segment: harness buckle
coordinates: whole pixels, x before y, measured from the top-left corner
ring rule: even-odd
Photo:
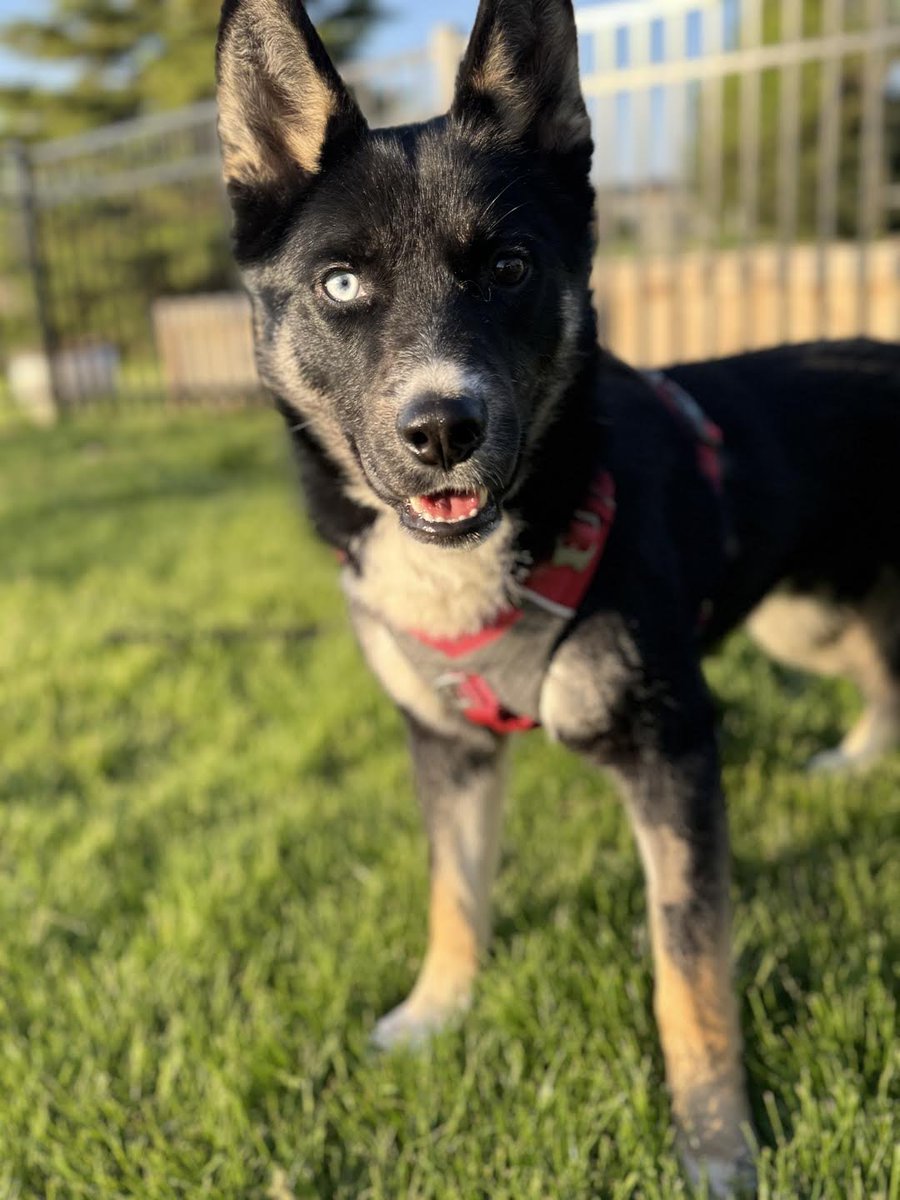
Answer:
[[[456,672],[439,677],[437,686],[440,691],[452,691],[454,700],[459,710],[469,722],[486,728],[497,734],[508,734],[518,732],[527,732],[537,728],[537,722],[529,717],[516,715],[505,708],[486,680],[481,676]]]

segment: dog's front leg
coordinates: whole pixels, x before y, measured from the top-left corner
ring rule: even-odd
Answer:
[[[408,719],[416,785],[428,833],[431,871],[428,946],[419,977],[408,999],[379,1023],[373,1039],[381,1048],[419,1043],[469,1006],[479,962],[488,942],[490,919],[490,893],[498,862],[503,803],[504,757],[502,741],[479,731],[453,733],[435,732],[413,719]]]
[[[683,1161],[695,1183],[705,1174],[714,1196],[730,1196],[737,1187],[752,1188],[753,1174],[747,1137],[750,1125],[742,1063],[742,1047],[731,967],[728,846],[725,809],[719,782],[715,742],[711,738],[684,755],[660,760],[651,754],[619,772],[626,785],[628,805],[647,880],[648,906],[655,973],[655,1008]]]
[[[542,716],[551,734],[602,767],[611,769],[621,783],[645,870],[655,972],[655,1006],[682,1156],[694,1181],[706,1174],[714,1196],[728,1196],[738,1187],[752,1187],[753,1174],[748,1144],[749,1117],[741,1058],[742,1048],[730,961],[729,867],[727,822],[720,780],[714,712],[698,663],[670,648],[679,644],[674,635],[660,653],[648,654],[625,622],[610,615],[590,619],[559,651],[549,671],[542,698]]]

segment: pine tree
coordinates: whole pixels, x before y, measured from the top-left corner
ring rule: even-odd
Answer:
[[[28,138],[63,136],[144,113],[179,107],[214,95],[213,45],[222,0],[55,0],[46,18],[13,21],[0,30],[0,44],[35,65],[36,83],[0,88],[0,133]],[[332,53],[340,60],[351,56],[381,13],[379,0],[309,0],[308,8]],[[64,78],[62,85],[41,81],[41,68],[55,67]]]

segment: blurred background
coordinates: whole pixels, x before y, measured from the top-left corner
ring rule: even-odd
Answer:
[[[578,5],[585,91],[595,125],[600,247],[595,284],[605,343],[636,364],[646,365],[785,341],[868,333],[887,338],[900,337],[900,6],[896,0],[622,0]],[[219,180],[211,55],[220,0],[0,0],[0,410],[50,422],[63,412],[94,405],[237,405],[258,399],[247,308],[228,256],[228,216]],[[314,0],[309,7],[371,120],[382,125],[423,119],[446,107],[476,1]]]
[[[347,628],[334,559],[299,516],[281,423],[266,408],[254,373],[247,306],[232,266],[215,131],[212,50],[220,0],[0,0],[0,1197],[4,1200],[414,1200],[577,1198],[687,1200],[672,1141],[653,1020],[643,885],[624,810],[592,769],[536,737],[518,746],[505,861],[497,891],[497,944],[464,1035],[448,1035],[428,1055],[375,1059],[366,1046],[372,1023],[406,994],[423,951],[427,856],[411,788],[401,719],[364,667]],[[578,5],[585,89],[595,127],[600,245],[595,280],[604,340],[639,365],[824,334],[900,337],[900,0],[585,0]],[[900,756],[865,777],[809,779],[800,768],[859,717],[858,695],[843,681],[802,679],[767,662],[740,633],[707,666],[723,708],[722,745],[735,854],[737,968],[764,1197],[854,1200],[900,1197],[897,965],[900,942]],[[445,107],[477,0],[310,0],[309,7],[373,121],[418,120]]]

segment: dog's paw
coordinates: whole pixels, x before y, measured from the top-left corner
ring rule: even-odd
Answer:
[[[681,1157],[685,1171],[693,1187],[701,1191],[705,1185],[707,1195],[714,1200],[750,1200],[757,1195],[757,1177],[755,1167],[748,1153],[741,1153],[736,1159],[724,1159],[716,1157],[705,1157],[691,1149],[681,1146]]]
[[[807,765],[807,774],[818,775],[861,774],[874,767],[882,755],[877,752],[853,752],[841,747],[816,754]]]
[[[387,1051],[398,1048],[415,1049],[422,1047],[435,1035],[454,1023],[469,1007],[469,998],[455,1000],[450,1003],[424,1002],[411,997],[378,1021],[372,1035],[371,1042],[378,1050]]]
[[[844,773],[854,769],[854,759],[838,746],[837,748],[821,752],[813,756],[806,765],[806,772],[812,775],[830,775]]]

